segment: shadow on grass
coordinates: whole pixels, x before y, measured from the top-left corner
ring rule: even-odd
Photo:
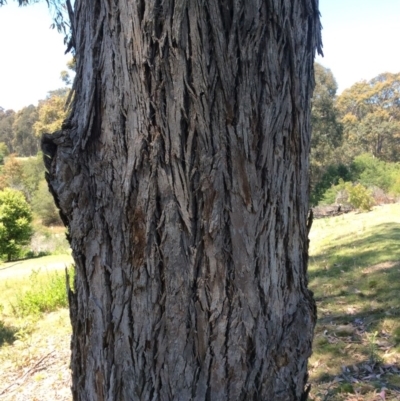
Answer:
[[[313,364],[321,366],[311,368],[312,383],[315,388],[314,395],[319,391],[325,394],[322,398],[311,399],[347,400],[345,393],[359,392],[372,394],[383,387],[387,389],[386,400],[400,400],[400,248],[398,244],[400,237],[400,225],[393,223],[376,225],[373,230],[360,231],[351,235],[336,236],[332,243],[323,247],[323,251],[310,257],[309,288],[314,291],[318,309],[318,320],[315,332]]]
[[[400,365],[394,364],[370,363],[367,359],[356,364],[342,366],[339,374],[332,374],[322,373],[310,381],[311,387],[311,400],[313,400],[316,394],[323,395],[324,400],[338,401],[347,400],[350,394],[356,394],[363,396],[362,400],[399,400],[400,392],[400,384],[399,379]],[[381,396],[376,397],[380,391]]]
[[[368,231],[362,234],[343,236],[340,240],[339,244],[324,247],[324,252],[312,256],[311,259],[312,264],[321,265],[325,264],[332,265],[339,265],[343,268],[347,269],[355,266],[364,266],[373,265],[389,259],[394,260],[400,260],[400,248],[398,244],[400,236],[400,225],[395,223],[384,223],[376,226],[374,232]],[[309,273],[310,279],[317,276],[327,274],[326,270],[320,269],[318,271],[312,270]]]
[[[18,331],[19,330],[14,327],[10,327],[5,325],[3,321],[0,320],[0,347],[4,344],[6,343],[11,344],[16,340],[15,336]]]

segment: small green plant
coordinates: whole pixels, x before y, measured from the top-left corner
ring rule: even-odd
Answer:
[[[30,277],[31,283],[31,287],[26,291],[17,295],[15,303],[12,304],[12,308],[15,315],[19,317],[34,316],[38,316],[45,312],[50,312],[60,308],[69,306],[66,291],[66,283],[65,275],[59,272],[54,272],[44,275],[40,275],[40,269],[33,271]]]
[[[376,343],[376,339],[378,335],[378,332],[376,331],[372,334],[367,334],[368,345],[369,357],[371,363],[375,363],[379,361],[378,350],[377,344]]]
[[[367,188],[360,184],[353,185],[350,183],[346,183],[346,190],[349,196],[348,201],[352,206],[358,209],[365,211],[370,211],[373,205],[374,205],[374,201],[370,193]]]

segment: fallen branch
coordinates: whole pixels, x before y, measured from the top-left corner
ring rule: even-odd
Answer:
[[[40,368],[40,364],[52,354],[54,354],[54,350],[44,356],[22,375],[18,378],[17,378],[15,382],[11,384],[0,392],[0,396],[5,394],[5,393],[9,392],[12,387],[17,386],[17,387],[23,384],[27,377],[32,374],[37,372]],[[15,389],[11,390],[14,391]]]

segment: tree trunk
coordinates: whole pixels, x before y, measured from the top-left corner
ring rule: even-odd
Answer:
[[[303,400],[316,313],[315,305],[307,286],[307,264],[308,158],[310,143],[310,99],[313,87],[313,62],[315,49],[321,45],[318,0],[135,0],[96,1],[76,0],[73,29],[77,66],[72,113],[60,132],[43,137],[48,182],[68,231],[76,267],[75,288],[71,295],[73,400],[213,400]]]

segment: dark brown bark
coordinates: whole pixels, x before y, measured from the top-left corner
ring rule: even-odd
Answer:
[[[63,130],[42,140],[48,168],[47,179],[68,229],[76,267],[75,291],[71,295],[73,400],[302,400],[316,315],[314,302],[307,288],[307,262],[308,158],[310,143],[310,98],[313,90],[313,55],[320,42],[318,0],[138,0],[92,1],[76,0],[74,26],[77,61],[77,73],[72,113]]]

